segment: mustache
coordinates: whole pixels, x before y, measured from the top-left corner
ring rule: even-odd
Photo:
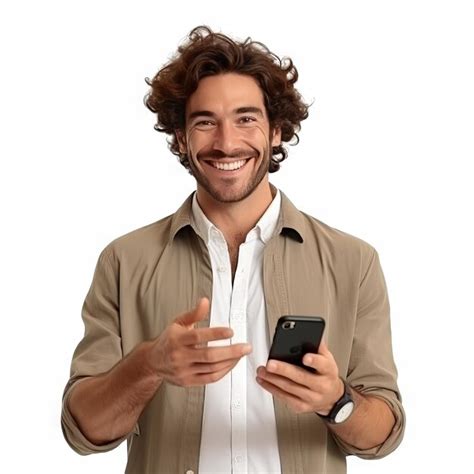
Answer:
[[[255,154],[259,155],[259,153],[254,150],[238,149],[231,153],[232,154],[227,154],[219,150],[212,150],[200,152],[195,156],[200,160],[209,159],[213,159],[218,158],[216,159],[233,158],[248,158],[251,156],[255,156]]]

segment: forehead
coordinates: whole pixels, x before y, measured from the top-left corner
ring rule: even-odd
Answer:
[[[211,111],[216,114],[224,114],[241,107],[248,107],[253,106],[258,107],[264,110],[264,100],[262,91],[257,81],[251,76],[234,73],[226,73],[207,77],[200,80],[196,91],[190,96],[186,105],[186,116],[188,117],[190,113],[200,110],[206,110]]]

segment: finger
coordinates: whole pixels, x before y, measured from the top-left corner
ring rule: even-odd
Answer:
[[[324,340],[321,340],[318,350],[318,354],[325,356],[327,356],[331,355],[332,356],[331,352],[330,352],[326,343]]]
[[[289,378],[272,373],[268,372],[264,368],[257,370],[257,374],[260,379],[272,384],[280,389],[286,393],[290,394],[304,401],[312,401],[315,395],[316,394],[305,385],[302,385]]]
[[[219,362],[206,364],[200,363],[196,363],[192,364],[191,369],[194,375],[203,375],[223,371],[227,369],[229,370],[238,363],[239,359],[231,359],[229,360],[224,360]]]
[[[310,406],[306,404],[306,402],[295,396],[286,392],[278,387],[259,377],[256,379],[260,386],[272,394],[276,398],[280,400],[285,403],[288,407],[292,408],[295,412],[299,413],[311,411]]]
[[[222,361],[239,359],[242,357],[251,353],[252,349],[250,344],[239,343],[231,345],[219,347],[199,348],[192,351],[191,357],[193,362],[205,364],[221,362]]]
[[[234,361],[236,362],[224,369],[219,371],[206,374],[196,375],[190,379],[190,386],[200,386],[205,385],[216,382],[221,379],[236,365],[238,361]]]
[[[180,316],[175,319],[175,323],[185,327],[193,327],[194,323],[198,322],[202,320],[206,319],[209,313],[209,306],[210,306],[208,298],[203,297],[199,300],[195,308],[191,311],[187,312]]]
[[[334,370],[335,363],[333,359],[328,358],[328,356],[319,354],[306,354],[303,358],[303,364],[316,370],[320,375],[332,373]]]
[[[314,377],[317,377],[317,375],[313,374],[306,370],[300,367],[285,362],[273,360],[269,360],[267,363],[266,368],[269,373],[275,374],[286,378],[292,380],[297,383],[304,386],[308,387],[312,387],[314,384]]]
[[[233,335],[233,330],[229,328],[223,327],[214,327],[210,328],[204,328],[192,329],[188,331],[184,331],[179,337],[179,343],[180,343],[186,346],[194,346],[204,344],[211,341],[223,340],[230,339]]]

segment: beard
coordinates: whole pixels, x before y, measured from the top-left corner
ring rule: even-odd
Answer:
[[[209,180],[207,176],[196,168],[193,157],[189,159],[189,165],[191,173],[194,177],[199,185],[216,201],[222,203],[235,203],[243,200],[252,194],[261,182],[268,172],[270,160],[270,152],[268,148],[264,152],[264,156],[258,168],[247,180],[244,184],[237,188],[233,185],[238,178],[227,177],[228,186],[225,182],[220,181],[220,186],[217,186]],[[237,153],[226,157],[231,158],[240,158],[247,157],[257,150],[252,150],[251,153],[243,151]],[[215,153],[204,154],[200,159],[205,158],[218,157]],[[250,160],[258,160],[258,154]],[[251,166],[248,161],[245,166]],[[222,159],[225,156],[219,155]]]

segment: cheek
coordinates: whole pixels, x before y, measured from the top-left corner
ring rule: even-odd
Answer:
[[[209,142],[209,138],[203,133],[191,131],[187,138],[187,142],[188,150],[191,156],[195,157],[198,152],[205,148],[208,142]]]
[[[243,128],[238,131],[238,139],[254,148],[264,149],[270,147],[270,142],[267,129],[263,126],[258,125],[251,128]],[[192,157],[194,157],[201,151],[210,147],[212,143],[213,139],[212,133],[195,130],[191,130],[188,135],[187,140],[188,150]]]
[[[261,143],[263,147],[268,147],[270,143],[268,132],[264,127],[258,126],[253,130],[255,140],[257,140]]]

